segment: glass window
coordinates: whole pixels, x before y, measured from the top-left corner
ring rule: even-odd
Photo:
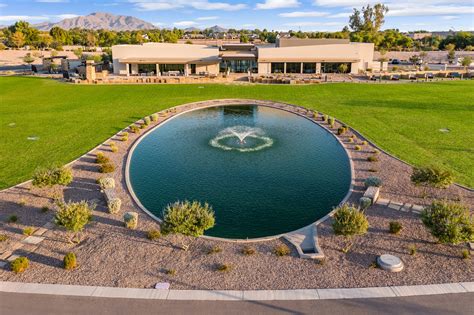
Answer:
[[[231,73],[247,73],[249,69],[252,73],[256,73],[258,69],[257,64],[255,60],[223,60],[220,64],[220,72],[226,72],[229,68]]]
[[[316,73],[316,63],[303,63],[303,73],[308,74],[312,74]]]
[[[138,64],[138,73],[140,74],[144,73],[151,74],[151,73],[155,74],[156,72],[156,64]]]
[[[301,73],[301,63],[286,63],[286,73]]]
[[[322,63],[321,65],[321,69],[323,73],[347,73],[351,72],[351,63]]]
[[[172,71],[178,71],[182,74],[184,74],[184,64],[160,64],[160,70],[162,73]]]
[[[284,73],[284,63],[271,63],[271,73]]]

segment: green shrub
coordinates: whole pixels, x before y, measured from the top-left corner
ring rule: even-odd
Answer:
[[[328,120],[328,124],[332,127],[333,127],[335,123],[335,119],[333,117],[329,117]]]
[[[48,206],[43,206],[40,211],[43,213],[45,213],[49,211],[50,210]]]
[[[253,255],[257,252],[256,251],[253,247],[249,246],[244,246],[242,249],[242,254],[247,256],[252,255]]]
[[[416,245],[410,245],[409,248],[409,255],[413,256],[416,255],[417,251],[417,249]]]
[[[98,183],[101,189],[102,190],[115,188],[115,182],[114,178],[108,177],[104,177],[106,178],[100,178],[98,179]]]
[[[368,142],[367,141],[363,141],[362,144],[363,146],[364,144],[364,146],[368,144]]]
[[[113,153],[114,153],[118,152],[118,148],[116,144],[113,142],[111,143],[110,144],[110,148]]]
[[[415,167],[411,176],[411,181],[416,185],[423,185],[430,186],[436,188],[446,188],[450,186],[454,181],[454,176],[450,171],[446,170],[442,170],[436,167],[423,167],[419,168]]]
[[[103,152],[100,152],[96,154],[96,162],[97,164],[101,164],[110,163],[110,159],[106,156],[105,155]]]
[[[434,237],[437,238],[440,243],[457,244],[464,242],[470,242],[474,241],[474,220],[472,215],[471,215],[468,207],[458,203],[451,203],[444,201],[434,201],[431,205],[425,208],[422,213],[422,221]]]
[[[366,197],[361,197],[359,200],[359,204],[361,209],[364,210],[368,208],[372,204],[372,200],[370,198]]]
[[[360,145],[357,145],[353,148],[357,151],[360,151],[362,149]]]
[[[109,213],[113,214],[117,214],[120,210],[121,208],[122,202],[120,198],[113,198],[107,202],[109,203],[107,204]]]
[[[31,236],[34,232],[34,228],[32,227],[27,227],[23,229],[22,234],[26,236]]]
[[[10,238],[5,234],[0,234],[0,242],[3,242],[8,240]]]
[[[55,216],[55,223],[59,226],[64,227],[72,236],[76,236],[76,242],[80,242],[80,236],[79,234],[83,229],[87,223],[89,223],[92,217],[92,211],[94,207],[90,205],[85,201],[80,202],[58,203],[58,210]],[[69,242],[74,242],[73,237],[68,237]]]
[[[337,134],[340,135],[344,134],[346,132],[346,128],[342,127],[339,127],[337,131]]]
[[[357,235],[362,235],[366,233],[368,229],[369,225],[368,221],[366,217],[363,212],[359,211],[359,209],[353,206],[345,204],[335,209],[332,226],[333,230],[336,235],[340,235],[350,240]],[[352,245],[350,241],[349,245],[342,250],[343,252],[347,253]]]
[[[219,264],[216,266],[216,270],[220,272],[228,272],[232,270],[232,266],[228,264]]]
[[[349,143],[353,143],[354,141],[354,139],[353,138],[349,138],[348,141]]]
[[[372,162],[377,162],[378,160],[377,156],[369,156],[367,159],[367,161]]]
[[[130,130],[131,132],[136,134],[140,132],[140,128],[136,125],[135,124],[130,126]]]
[[[274,250],[274,254],[281,257],[289,255],[291,252],[290,248],[286,245],[285,244],[282,244],[275,246]]]
[[[222,252],[222,248],[218,247],[220,246],[215,245],[213,246],[212,247],[208,249],[207,254],[213,254]]]
[[[142,124],[139,125],[140,130],[141,129],[145,129],[146,127],[146,125],[142,123]]]
[[[123,217],[125,227],[129,229],[136,229],[138,224],[138,213],[134,212],[126,212]]]
[[[470,251],[467,249],[463,249],[461,253],[463,259],[468,260],[466,259],[470,259],[471,255],[470,257]]]
[[[143,125],[148,126],[150,123],[150,118],[149,117],[145,117],[143,120]]]
[[[364,186],[367,188],[371,186],[377,187],[381,187],[383,183],[383,182],[380,178],[375,176],[373,176],[366,178],[364,181]]]
[[[397,221],[391,221],[389,224],[389,230],[391,234],[398,234],[402,229],[402,224]]]
[[[160,231],[155,229],[152,229],[147,232],[147,237],[149,240],[153,240],[157,239],[161,237],[161,233]]]
[[[52,166],[48,168],[41,168],[36,170],[33,176],[32,185],[39,188],[47,187],[51,187],[55,185],[67,186],[72,182],[73,178],[72,171],[69,167],[56,166]]]
[[[323,122],[327,122],[329,117],[327,116],[329,115],[322,115],[321,118]]]
[[[23,257],[19,257],[12,261],[10,265],[12,271],[17,274],[20,273],[24,272],[29,266],[29,261],[27,257],[21,256]]]
[[[129,133],[127,132],[123,132],[121,135],[121,136],[120,140],[124,142],[128,141],[129,137]]]
[[[76,256],[74,253],[70,252],[66,254],[63,260],[65,270],[71,270],[77,267],[77,261]]]
[[[23,198],[22,197],[18,203],[21,207],[24,207],[26,204],[26,200]]]
[[[176,275],[177,272],[176,269],[166,269],[165,272],[166,274],[172,276]]]
[[[158,114],[155,113],[150,116],[151,120],[152,121],[156,122],[158,119]]]
[[[111,163],[113,162],[108,162],[110,163],[105,163],[100,165],[99,168],[99,172],[102,173],[109,173],[114,172],[115,168],[115,166]]]
[[[16,215],[10,215],[8,219],[9,224],[10,223],[14,223],[18,222],[18,216]]]

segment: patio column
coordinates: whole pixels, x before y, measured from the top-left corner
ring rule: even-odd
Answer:
[[[189,64],[186,63],[184,66],[184,75],[187,76],[189,75]]]
[[[287,67],[287,63],[285,61],[284,66],[284,74],[286,74]]]
[[[321,73],[321,63],[319,62],[317,63],[316,64],[316,73],[319,74]]]
[[[303,62],[301,62],[300,67],[300,74],[303,74]]]
[[[129,76],[130,74],[130,64],[128,63],[125,64],[126,68],[126,76]]]
[[[159,64],[156,64],[156,75],[159,76],[160,74],[160,68]]]

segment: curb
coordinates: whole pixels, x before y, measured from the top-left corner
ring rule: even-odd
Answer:
[[[271,290],[169,290],[89,286],[50,284],[26,283],[0,281],[0,292],[9,293],[91,297],[141,299],[156,300],[221,301],[248,301],[281,300],[320,300],[345,299],[378,298],[416,296],[464,293],[474,293],[474,282],[463,282],[427,285],[398,286],[353,288],[321,289]]]

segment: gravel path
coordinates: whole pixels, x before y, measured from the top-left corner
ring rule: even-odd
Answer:
[[[176,237],[168,237],[153,241],[146,240],[146,231],[152,228],[160,228],[158,224],[135,206],[126,188],[123,176],[128,149],[139,135],[130,134],[130,141],[124,142],[113,139],[119,148],[118,153],[112,153],[107,143],[100,147],[114,162],[118,169],[112,174],[118,186],[116,190],[123,202],[121,214],[113,215],[107,212],[104,198],[95,180],[101,176],[95,163],[95,152],[87,154],[72,164],[75,180],[70,186],[55,192],[31,188],[29,183],[0,192],[0,233],[10,236],[8,241],[0,243],[0,253],[9,249],[15,242],[24,238],[20,231],[27,226],[40,227],[53,218],[55,210],[41,211],[42,206],[53,207],[51,198],[62,192],[66,200],[90,200],[97,203],[93,222],[86,227],[83,242],[77,246],[66,243],[64,230],[57,228],[45,234],[46,238],[39,247],[25,246],[14,253],[30,257],[31,265],[27,272],[16,276],[6,268],[0,269],[0,279],[6,281],[54,283],[130,287],[151,287],[157,282],[170,282],[173,289],[277,289],[355,287],[420,284],[462,281],[474,281],[472,260],[461,260],[461,250],[465,245],[455,246],[437,245],[424,227],[416,214],[396,211],[377,205],[366,210],[370,225],[369,233],[356,239],[356,243],[347,255],[340,251],[344,244],[343,239],[333,236],[329,220],[318,226],[320,244],[327,258],[323,263],[298,258],[296,250],[281,239],[251,244],[256,250],[256,254],[249,256],[242,255],[242,244],[208,240],[202,238],[194,240],[189,251],[185,252],[173,245],[177,243]],[[423,190],[410,184],[411,167],[383,153],[379,154],[379,162],[368,162],[367,157],[373,154],[374,147],[366,144],[361,151],[354,151],[354,144],[348,142],[349,133],[341,138],[352,156],[355,172],[354,191],[349,201],[356,202],[363,192],[363,180],[369,176],[379,176],[385,181],[381,194],[383,198],[404,202],[423,204],[430,203],[431,197],[461,200],[472,208],[474,203],[474,193],[455,185],[445,190],[430,191],[428,198],[419,198]],[[403,272],[394,274],[370,267],[376,256],[384,253],[390,253],[399,256],[407,265]],[[139,228],[134,231],[125,229],[122,224],[123,211],[137,211],[139,215]],[[62,270],[62,259],[68,251],[74,251],[78,257],[79,267],[73,271]],[[273,255],[273,247],[285,242],[292,250],[291,255],[284,257]],[[388,234],[388,223],[395,219],[403,224],[403,231],[398,235]],[[228,272],[216,271],[216,264],[228,264],[232,269]],[[12,213],[19,217],[19,223],[6,223]],[[220,253],[208,254],[209,249],[216,245],[223,249]],[[417,247],[417,255],[409,256],[409,248],[412,244]],[[176,276],[167,275],[165,270],[176,269]]]

